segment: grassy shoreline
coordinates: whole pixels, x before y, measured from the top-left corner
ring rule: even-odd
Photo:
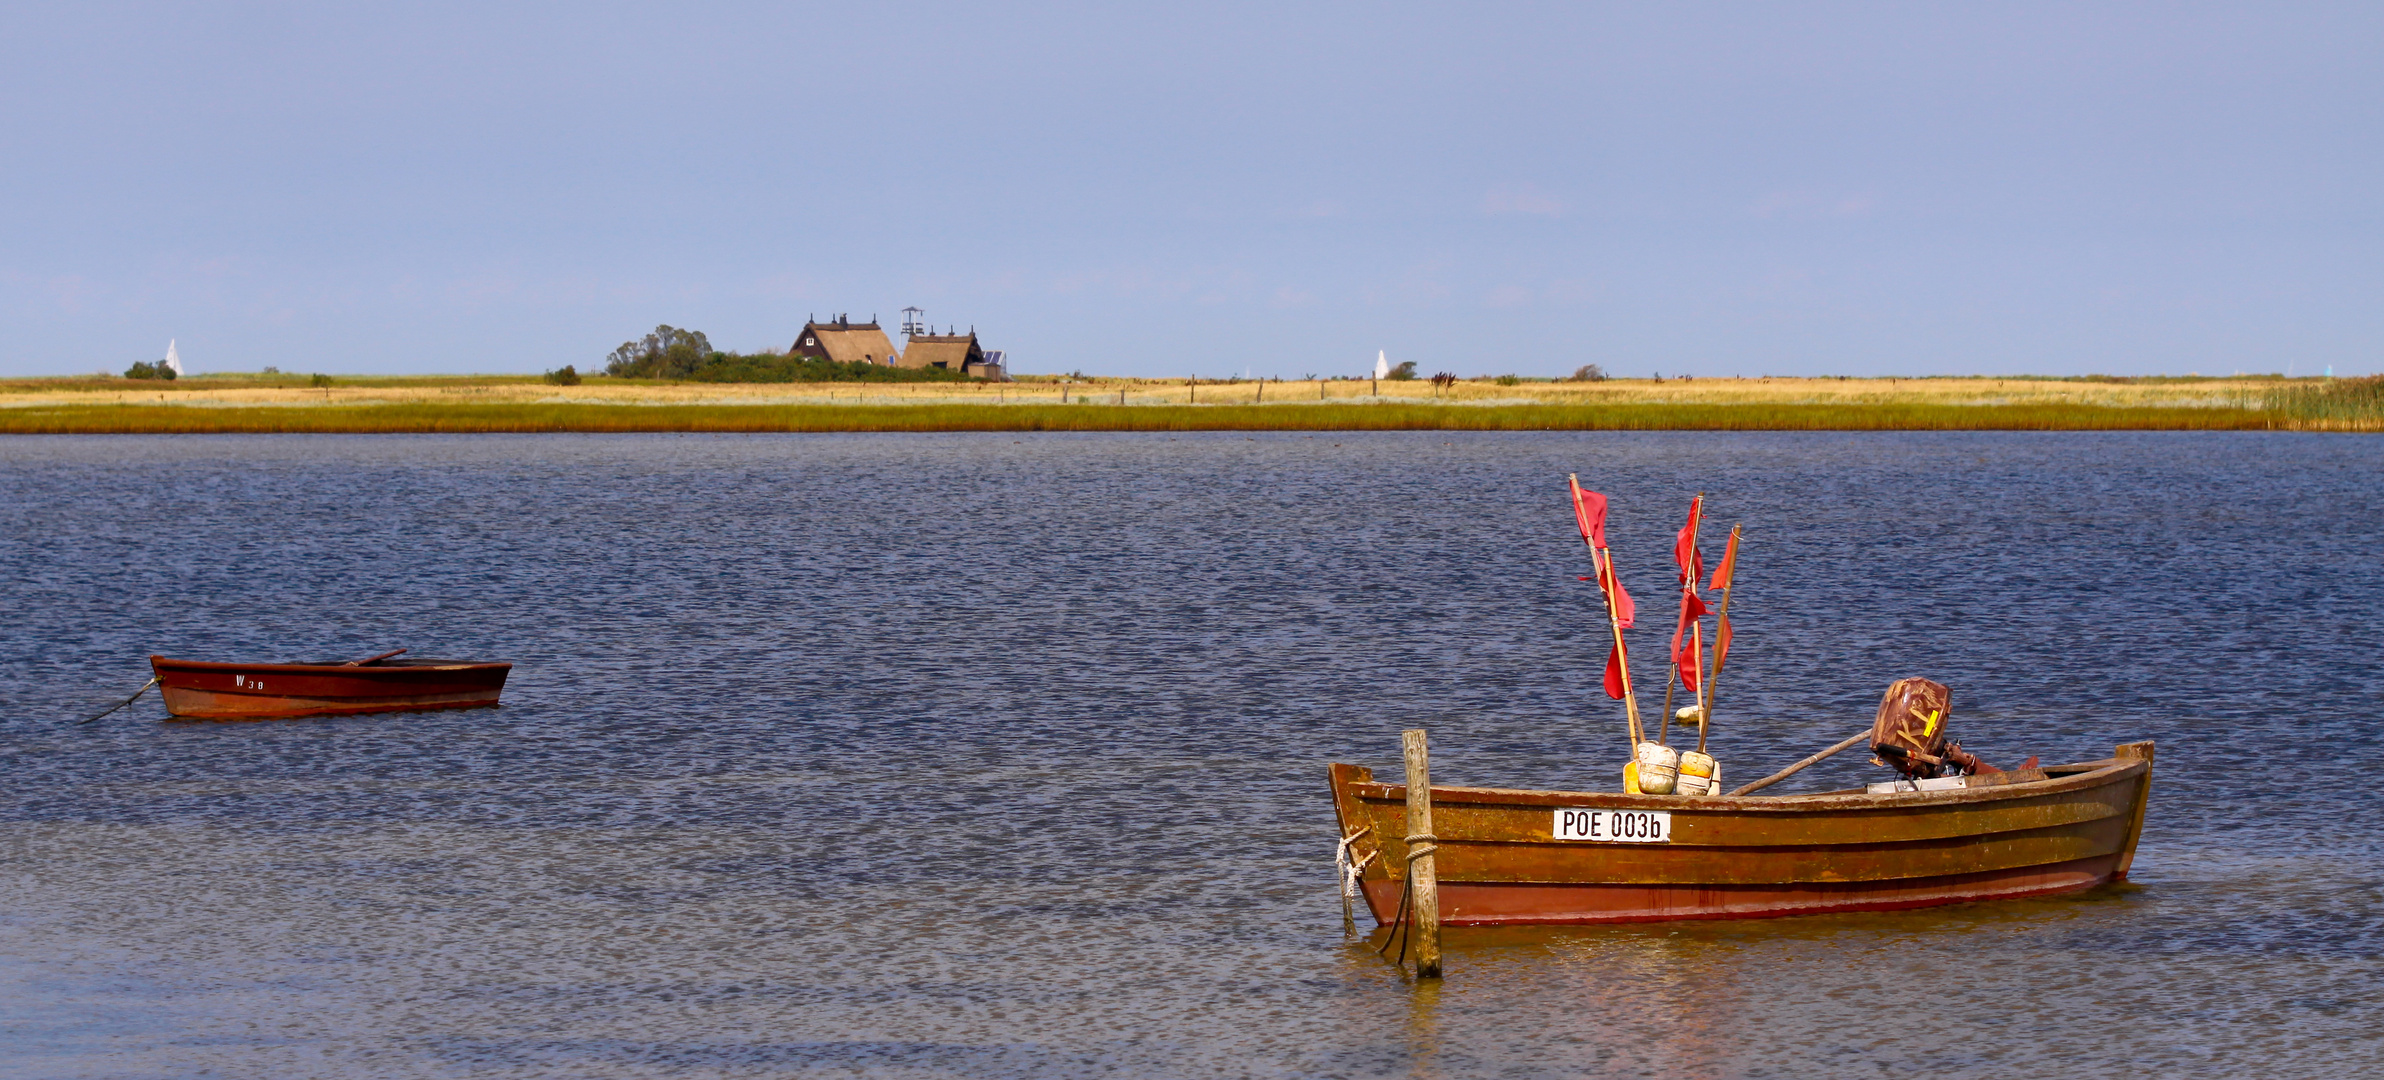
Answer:
[[[2245,430],[2384,431],[2384,379],[2284,380],[2271,377],[2143,380],[1980,378],[1615,380],[1593,383],[1469,380],[1441,391],[1427,384],[1338,380],[1279,383],[1031,377],[1012,384],[730,384],[601,379],[566,387],[518,376],[427,376],[339,379],[326,386],[295,385],[289,380],[215,376],[158,383],[87,379],[0,380],[0,434],[707,432],[1578,430]]]
[[[0,434],[107,434],[693,432],[878,432],[1535,430],[1876,431],[1889,430],[2288,430],[2304,427],[2267,410],[2203,407],[2119,407],[2085,404],[1946,405],[1925,403],[1771,404],[1452,405],[1408,402],[1169,405],[934,403],[905,404],[651,405],[556,402],[326,405],[313,407],[197,407],[155,404],[36,406],[0,410]]]

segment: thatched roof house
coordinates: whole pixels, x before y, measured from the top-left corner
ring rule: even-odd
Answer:
[[[861,362],[896,366],[901,359],[889,337],[876,322],[854,323],[840,314],[835,320],[828,322],[809,321],[789,353],[794,356],[826,359],[842,363]]]
[[[908,336],[900,365],[907,367],[932,367],[958,371],[968,375],[1000,379],[1004,374],[997,359],[990,359],[972,331],[964,335],[939,335],[913,334]]]

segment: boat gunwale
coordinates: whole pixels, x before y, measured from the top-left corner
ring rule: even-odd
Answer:
[[[377,664],[311,664],[253,663],[182,660],[152,654],[150,661],[154,670],[161,674],[167,668],[192,671],[278,671],[296,674],[354,675],[360,673],[402,673],[507,670],[514,666],[512,662],[438,661],[400,661]]]
[[[1943,790],[1872,793],[1825,792],[1782,796],[1684,796],[1432,785],[1433,805],[1584,806],[1613,809],[1743,813],[1803,813],[1845,810],[1899,810],[1944,807],[2066,793],[2100,786],[2150,768],[2148,760],[2115,757],[2046,768],[2047,773],[2062,769],[2062,774],[2025,782]],[[1349,796],[1360,801],[1405,803],[1407,785],[1352,779],[1345,788]]]

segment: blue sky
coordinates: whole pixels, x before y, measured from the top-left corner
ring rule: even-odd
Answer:
[[[925,308],[931,323],[973,325],[1020,370],[1165,375],[1359,373],[1380,349],[1431,371],[1556,375],[1593,362],[1621,375],[2378,372],[2384,360],[2384,8],[2371,4],[964,5],[414,4],[9,5],[0,31],[0,375],[120,370],[175,340],[196,371],[503,372],[588,364],[659,322],[703,330],[722,348],[784,348],[809,314]]]

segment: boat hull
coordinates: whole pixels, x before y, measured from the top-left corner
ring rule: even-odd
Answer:
[[[241,664],[177,660],[152,655],[151,662],[169,713],[177,717],[205,719],[251,719],[488,707],[496,706],[511,666],[507,663],[470,663],[439,661],[406,661],[371,665]]]
[[[2076,892],[2125,878],[2140,833],[2149,789],[2152,743],[2121,746],[2112,759],[2047,769],[2041,779],[1949,791],[1773,797],[1685,797],[1434,787],[1435,865],[1443,925],[1566,924],[1744,918],[1898,909]],[[1344,836],[1363,833],[1352,845],[1354,858],[1371,859],[1359,884],[1377,924],[1396,921],[1405,880],[1405,786],[1377,784],[1361,766],[1333,765],[1334,800]],[[1662,811],[1671,815],[1668,839],[1660,844],[1557,840],[1553,820],[1567,810]]]

